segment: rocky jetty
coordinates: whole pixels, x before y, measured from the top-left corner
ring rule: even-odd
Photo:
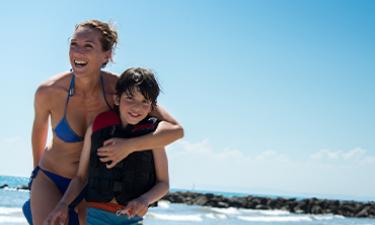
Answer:
[[[231,207],[240,208],[253,209],[276,210],[274,209],[290,211],[294,213],[315,214],[334,214],[349,217],[362,217],[375,218],[375,202],[366,202],[350,201],[334,200],[311,198],[298,200],[295,198],[273,198],[252,196],[236,197],[226,197],[209,193],[206,194],[193,192],[173,192],[166,195],[163,199],[175,203],[180,203],[203,206],[225,208]]]
[[[17,190],[29,190],[28,185],[20,185],[16,187],[12,187],[7,184],[1,184],[0,187],[0,189],[9,188],[15,188]]]
[[[15,188],[18,190],[29,190],[29,189],[28,185],[20,185]]]

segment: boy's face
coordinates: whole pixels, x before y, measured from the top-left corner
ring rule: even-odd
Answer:
[[[151,111],[151,102],[144,97],[139,90],[135,90],[132,94],[134,95],[132,95],[128,93],[123,93],[119,100],[118,96],[115,96],[115,103],[119,105],[120,117],[123,125],[125,125],[129,124],[134,125],[138,123],[146,117]]]

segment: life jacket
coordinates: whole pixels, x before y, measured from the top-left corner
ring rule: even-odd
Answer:
[[[113,111],[109,111],[99,114],[95,119],[93,125],[93,130],[91,138],[91,147],[86,200],[93,202],[110,202],[114,197],[119,204],[124,205],[129,201],[138,197],[151,189],[155,185],[156,179],[154,160],[152,150],[146,150],[139,152],[135,152],[130,154],[112,169],[107,169],[106,164],[100,161],[97,153],[97,149],[103,146],[104,141],[114,137],[123,138],[130,138],[140,136],[154,131],[160,121],[157,118],[148,116],[136,125],[129,125],[123,128],[119,117],[117,113]]]

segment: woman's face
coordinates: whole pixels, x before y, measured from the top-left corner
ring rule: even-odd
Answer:
[[[87,74],[98,73],[100,70],[102,65],[110,59],[111,55],[111,51],[102,51],[102,45],[100,41],[102,37],[101,33],[94,29],[87,27],[79,27],[74,33],[71,40],[70,45],[69,56],[71,65],[74,72],[77,76]]]

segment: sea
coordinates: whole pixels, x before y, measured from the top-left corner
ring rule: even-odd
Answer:
[[[259,210],[228,208],[225,209],[221,208],[205,207],[170,203],[166,201],[160,201],[158,207],[150,208],[148,213],[145,218],[144,224],[149,225],[189,225],[193,224],[202,225],[215,225],[219,224],[228,225],[266,225],[270,224],[281,225],[375,225],[375,219],[361,218],[348,218],[341,216],[328,214],[324,215],[295,214],[280,210]],[[24,190],[17,190],[16,186],[26,185],[29,178],[9,176],[0,176],[0,185],[7,184],[10,186],[0,190],[0,225],[28,225],[23,215],[21,207],[25,200],[29,198],[29,192]],[[221,192],[219,193],[211,192],[215,194],[224,194]],[[230,195],[235,196],[235,193],[230,193]],[[238,194],[240,197],[244,194]]]

